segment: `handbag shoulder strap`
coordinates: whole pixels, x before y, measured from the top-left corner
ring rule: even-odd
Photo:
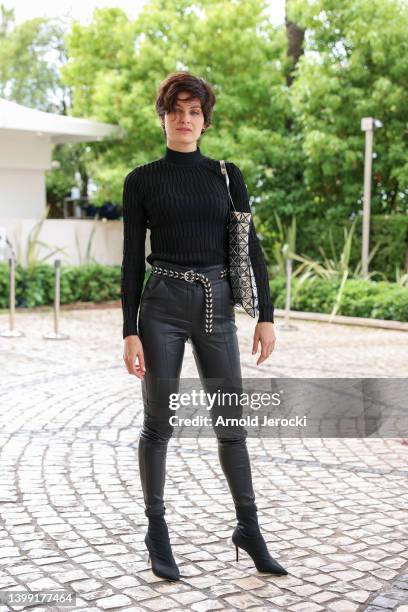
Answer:
[[[225,161],[223,160],[218,160],[220,161],[221,171],[222,173],[225,177],[228,193],[234,210],[236,211],[231,195],[229,187],[229,178],[228,173],[226,167]]]

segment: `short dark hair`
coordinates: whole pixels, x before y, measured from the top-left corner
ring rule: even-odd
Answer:
[[[155,105],[156,111],[162,121],[164,114],[172,111],[179,93],[185,90],[191,94],[186,100],[194,98],[199,98],[204,116],[204,123],[207,128],[211,123],[213,108],[216,101],[216,97],[212,86],[204,79],[194,75],[188,71],[178,71],[169,74],[160,84],[157,93]]]

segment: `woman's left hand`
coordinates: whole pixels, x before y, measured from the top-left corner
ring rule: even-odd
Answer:
[[[261,343],[261,353],[257,361],[256,365],[259,365],[268,358],[274,349],[276,340],[274,329],[274,326],[272,322],[258,322],[255,328],[252,351],[252,354],[257,354],[259,342]]]

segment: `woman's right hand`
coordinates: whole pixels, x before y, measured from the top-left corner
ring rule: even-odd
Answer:
[[[123,357],[129,374],[135,374],[138,378],[143,379],[146,371],[142,344],[138,335],[128,335],[124,340],[124,353]],[[136,365],[136,357],[138,361]]]

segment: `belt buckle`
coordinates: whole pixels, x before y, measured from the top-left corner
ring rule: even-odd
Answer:
[[[188,282],[194,282],[195,276],[195,271],[192,269],[187,271],[183,274],[185,280]]]

